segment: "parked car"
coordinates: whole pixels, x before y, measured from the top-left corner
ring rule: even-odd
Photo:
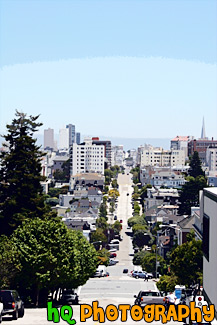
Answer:
[[[120,261],[118,260],[114,260],[110,259],[109,262],[109,266],[115,265]]]
[[[127,193],[127,196],[129,196],[129,193]]]
[[[119,240],[118,239],[115,239],[111,240],[110,244],[119,244]]]
[[[2,316],[7,315],[12,315],[13,319],[17,321],[18,317],[23,317],[24,315],[24,303],[16,290],[0,290],[0,298],[2,301],[3,305]]]
[[[152,279],[154,277],[152,273],[147,273],[148,279]]]
[[[117,216],[114,216],[114,220],[117,220]]]
[[[111,253],[110,251],[110,258],[114,258],[118,255],[115,253]]]
[[[4,299],[0,298],[0,324],[2,322],[2,318],[3,306],[3,300]]]
[[[60,303],[63,305],[67,305],[78,304],[78,297],[77,293],[74,292],[74,289],[67,289],[69,290],[64,290],[60,297]]]
[[[128,273],[128,269],[124,268],[126,269],[123,269],[123,273]]]
[[[143,278],[146,279],[147,277],[147,272],[143,271],[133,271],[132,276],[137,279],[139,278]]]
[[[124,220],[120,219],[120,223],[123,223],[123,221]]]

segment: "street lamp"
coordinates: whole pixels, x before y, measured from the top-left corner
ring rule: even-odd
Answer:
[[[178,230],[179,234],[178,232],[178,245],[180,245],[180,237],[181,229],[176,226],[178,225],[174,224],[169,224],[171,225],[159,225],[160,228],[164,228],[162,227],[167,228],[172,228],[170,229]]]

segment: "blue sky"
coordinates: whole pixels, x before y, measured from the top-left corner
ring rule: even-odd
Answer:
[[[1,56],[0,132],[4,132],[5,124],[11,122],[16,108],[32,115],[41,114],[40,120],[44,123],[43,129],[49,127],[54,128],[57,134],[60,127],[72,122],[83,134],[125,137],[142,137],[147,138],[160,137],[169,138],[178,135],[193,135],[199,138],[203,115],[205,119],[207,135],[217,137],[217,70],[216,66],[217,46],[217,4],[215,0],[150,1],[142,0],[127,1],[121,0],[111,1],[63,1],[38,1],[1,0],[0,37]]]

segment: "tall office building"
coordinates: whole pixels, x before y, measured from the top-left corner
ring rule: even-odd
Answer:
[[[76,132],[76,144],[80,144],[81,138],[80,140],[81,137],[79,132]]]
[[[68,150],[69,148],[69,129],[67,128],[63,128],[59,130],[59,149],[62,150]]]
[[[68,128],[69,132],[69,146],[73,145],[74,142],[75,144],[75,125],[69,124],[65,127]]]
[[[54,149],[55,148],[54,137],[54,130],[50,128],[46,129],[44,131],[44,150],[45,148],[49,148]]]

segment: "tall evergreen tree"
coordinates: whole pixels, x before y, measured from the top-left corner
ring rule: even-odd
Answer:
[[[0,154],[0,159],[1,163],[0,168],[0,234],[11,234],[22,222],[24,220],[28,218],[42,217],[47,210],[42,192],[42,187],[40,183],[45,178],[41,176],[41,159],[43,155],[36,143],[36,139],[33,138],[33,135],[42,124],[37,122],[38,116],[32,117],[34,116],[27,117],[26,114],[16,111],[15,117],[10,125],[7,125],[8,134],[4,136],[6,141],[5,148],[6,150]]]
[[[189,175],[195,178],[198,176],[204,176],[204,173],[201,167],[201,161],[199,157],[199,155],[197,151],[194,151],[194,153],[190,161],[190,164]]]
[[[207,182],[206,178],[202,176],[195,177],[197,178],[189,177],[187,178],[187,182],[183,186],[181,190],[179,201],[180,202],[179,207],[178,213],[181,215],[183,214],[190,215],[191,213],[191,207],[198,206],[199,206],[199,191],[203,189],[205,187],[207,187]]]

